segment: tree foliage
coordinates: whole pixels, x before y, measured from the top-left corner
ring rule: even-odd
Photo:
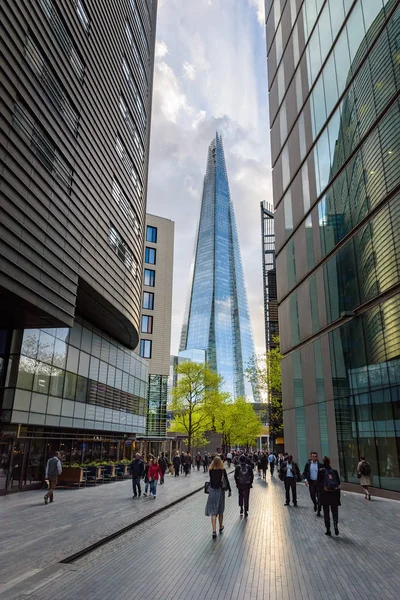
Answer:
[[[183,361],[177,366],[178,381],[172,392],[172,402],[170,408],[174,414],[170,430],[187,434],[187,443],[188,451],[190,453],[193,445],[206,445],[204,433],[211,429],[215,429],[216,414],[220,406],[226,399],[226,394],[221,393],[219,389],[222,383],[222,379],[219,375],[212,372],[207,365],[197,363],[190,361]]]
[[[276,346],[263,355],[257,355],[252,358],[246,370],[246,374],[250,382],[257,388],[259,397],[265,399],[269,406],[269,423],[270,437],[274,438],[281,432],[283,427],[282,408],[282,388],[281,365],[282,356],[279,345],[279,337],[275,336],[272,340]]]

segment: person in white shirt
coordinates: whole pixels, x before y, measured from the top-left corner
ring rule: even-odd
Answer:
[[[271,477],[273,476],[276,462],[276,457],[274,453],[273,452],[269,454],[268,459],[270,469]]]
[[[232,455],[231,452],[228,452],[226,456],[228,464],[228,468],[232,467],[231,466],[232,459]]]
[[[44,501],[46,505],[50,502],[54,502],[54,491],[57,485],[58,477],[62,472],[62,467],[59,452],[55,452],[52,458],[50,458],[47,462],[45,475],[45,479],[49,481],[49,488],[47,492],[44,497]]]

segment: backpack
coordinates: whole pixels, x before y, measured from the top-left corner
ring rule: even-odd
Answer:
[[[337,490],[340,484],[339,483],[337,472],[331,468],[327,469],[325,469],[324,478],[324,489],[328,491],[333,491]]]
[[[362,461],[360,468],[360,474],[363,476],[370,476],[371,472],[371,469],[369,463],[366,461]]]
[[[250,469],[248,465],[244,464],[245,465],[240,465],[239,469],[238,478],[238,484],[244,486],[249,485],[251,484]]]

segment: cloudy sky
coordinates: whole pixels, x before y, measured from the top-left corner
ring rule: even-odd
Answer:
[[[260,219],[260,200],[272,201],[269,144],[268,108],[264,19],[264,0],[159,0],[152,122],[148,200],[148,212],[175,220],[175,255],[171,353],[177,353],[188,288],[188,281],[195,234],[200,211],[203,178],[205,173],[208,146],[217,129],[223,136],[230,191],[235,210],[256,351],[265,352],[264,341]]]

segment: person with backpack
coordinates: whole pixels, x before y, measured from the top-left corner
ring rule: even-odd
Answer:
[[[268,468],[268,458],[265,452],[261,455],[260,461],[260,465],[262,473],[262,477],[266,480],[266,475]]]
[[[326,530],[325,534],[331,537],[330,518],[330,512],[331,510],[334,526],[335,535],[339,535],[338,522],[338,514],[340,503],[340,479],[337,471],[330,466],[330,458],[325,456],[323,459],[323,465],[319,472],[318,479],[320,486],[320,499],[323,509],[325,526]]]
[[[240,458],[240,463],[236,466],[234,476],[235,481],[238,491],[239,498],[240,516],[242,516],[244,511],[245,518],[248,516],[249,506],[249,501],[250,491],[254,478],[254,473],[252,468],[246,462],[246,458],[242,455]]]
[[[140,481],[144,474],[144,463],[139,453],[135,453],[135,457],[129,466],[129,473],[132,478],[133,498],[141,496],[141,488]]]
[[[366,461],[365,457],[361,456],[357,468],[357,475],[360,480],[360,484],[363,489],[365,493],[365,499],[371,500],[371,495],[368,488],[372,485],[371,478],[371,469],[370,464]]]
[[[299,468],[296,462],[293,461],[292,455],[288,455],[286,460],[283,463],[280,470],[280,479],[284,482],[286,497],[285,506],[290,506],[290,489],[292,493],[292,501],[294,506],[297,507],[297,481],[301,481],[301,476]]]
[[[60,459],[60,454],[57,450],[53,455],[47,462],[45,474],[45,478],[49,483],[49,488],[47,492],[44,496],[44,503],[47,505],[50,500],[50,503],[54,502],[54,491],[57,485],[58,477],[62,472],[62,467]]]

